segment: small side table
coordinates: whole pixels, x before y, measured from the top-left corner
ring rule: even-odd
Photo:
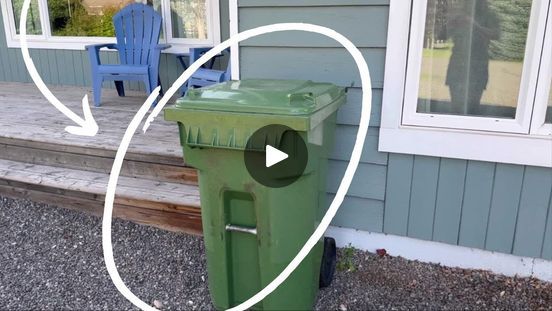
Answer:
[[[189,51],[188,53],[180,53],[174,54],[179,61],[184,71],[189,68],[187,67],[190,65],[186,62],[186,58],[188,61],[190,57],[190,55]],[[216,55],[212,58],[205,64],[201,67],[204,68],[209,69],[213,69],[214,64],[217,58],[218,58],[224,55],[221,52],[220,54]],[[184,84],[181,88],[181,95],[184,96],[186,88],[186,84]]]

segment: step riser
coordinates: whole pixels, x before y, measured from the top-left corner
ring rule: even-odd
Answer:
[[[0,159],[9,160],[28,163],[32,164],[54,166],[58,167],[83,170],[101,173],[110,173],[113,162],[113,157],[101,155],[103,153],[95,154],[75,153],[81,150],[76,149],[70,150],[65,150],[60,146],[49,146],[41,143],[40,148],[10,144],[0,142]],[[163,182],[167,182],[197,185],[197,172],[195,169],[183,166],[183,164],[177,165],[156,162],[159,160],[152,156],[149,159],[144,156],[140,157],[130,156],[128,160],[125,159],[121,173],[122,176],[142,178]],[[143,160],[134,160],[139,157]],[[20,143],[13,140],[12,143]],[[167,159],[161,159],[168,163]],[[56,151],[54,148],[61,149]],[[169,162],[177,162],[173,160]]]
[[[198,235],[202,233],[201,215],[200,211],[197,207],[179,206],[170,205],[162,206],[162,203],[145,201],[127,200],[123,198],[116,198],[113,214],[114,217],[146,225],[154,226],[161,229]],[[102,217],[103,213],[104,196],[74,191],[70,191],[54,188],[31,184],[21,183],[0,179],[0,194],[15,198],[28,199],[34,201],[53,205],[81,212],[83,211],[95,216]]]
[[[12,188],[23,189],[45,193],[49,193],[66,196],[72,198],[76,198],[95,201],[103,203],[105,202],[105,195],[92,193],[83,191],[63,189],[54,187],[31,183],[23,182],[0,178],[0,186],[7,188]],[[188,206],[166,202],[158,202],[156,201],[132,198],[116,194],[115,199],[115,203],[130,206],[154,210],[169,212],[182,213],[194,215],[200,215],[199,210],[197,206]]]
[[[116,154],[116,150],[104,149],[99,148],[96,146],[83,146],[67,145],[59,143],[51,143],[32,140],[28,140],[8,137],[0,137],[0,144],[10,145],[15,146],[26,147],[43,150],[47,150],[78,154],[85,155],[89,155],[109,158],[114,159]],[[125,156],[125,160],[131,160],[143,162],[163,164],[178,166],[182,166],[183,162],[180,157],[172,156],[166,156],[148,153],[134,153],[131,148]]]

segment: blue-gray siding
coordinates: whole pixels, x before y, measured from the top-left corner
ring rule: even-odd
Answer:
[[[239,30],[276,22],[308,22],[333,28],[353,41],[362,52],[370,67],[373,89],[372,113],[369,132],[359,167],[348,195],[334,221],[335,225],[417,238],[528,256],[552,259],[552,205],[552,169],[413,155],[381,153],[377,151],[382,99],[388,12],[388,1],[378,0],[239,0]],[[359,75],[351,58],[345,50],[332,40],[319,35],[296,32],[263,35],[242,43],[240,51],[240,69],[242,78],[266,78],[307,79],[329,82],[348,87],[348,102],[338,113],[337,141],[329,163],[328,199],[333,198],[351,152],[359,120],[361,93]]]
[[[389,158],[384,223],[384,232],[415,237],[525,256],[552,259],[550,249],[552,218],[552,173],[551,169],[484,162],[433,158],[429,157],[390,154]],[[423,187],[418,186],[420,182],[426,183]],[[421,212],[423,217],[415,216]]]
[[[527,256],[552,259],[552,169],[413,155],[381,153],[377,151],[382,99],[388,12],[388,0],[239,0],[239,30],[276,22],[308,22],[331,27],[347,36],[358,46],[370,66],[373,89],[372,113],[369,132],[360,164],[349,193],[335,219],[334,225],[412,237]],[[242,78],[270,78],[307,79],[330,82],[349,87],[347,104],[338,111],[337,141],[331,156],[328,185],[328,199],[332,199],[350,156],[358,125],[361,96],[359,74],[350,56],[332,40],[319,35],[295,32],[260,36],[242,43],[240,57]],[[32,50],[31,54],[45,81],[51,84],[90,85],[88,58],[84,51]],[[0,30],[0,66],[6,69],[0,72],[0,80],[30,82],[18,50],[6,48],[3,30]],[[174,81],[181,70],[173,55],[164,55],[161,62],[162,82],[165,86]],[[222,38],[228,37],[228,14],[227,1],[221,1]],[[102,60],[116,62],[116,54],[104,53]]]

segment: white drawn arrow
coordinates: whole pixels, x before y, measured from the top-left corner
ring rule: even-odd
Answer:
[[[30,56],[28,48],[26,30],[27,16],[31,0],[24,0],[20,20],[20,40],[21,50],[26,67],[33,81],[41,92],[51,104],[79,126],[68,126],[64,129],[70,133],[75,135],[90,136],[95,136],[99,129],[97,124],[92,115],[88,100],[88,95],[84,95],[82,102],[83,111],[84,115],[84,119],[77,115],[58,100],[55,95],[51,92],[42,79],[37,71],[33,61]]]

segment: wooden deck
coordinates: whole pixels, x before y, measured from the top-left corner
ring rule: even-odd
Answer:
[[[0,83],[0,103],[1,107],[0,122],[2,126],[1,137],[18,139],[93,149],[99,152],[103,150],[107,154],[111,154],[118,146],[126,128],[134,115],[146,99],[145,93],[135,92],[127,92],[127,97],[117,97],[115,90],[105,89],[101,108],[92,107],[92,113],[99,126],[99,133],[94,137],[86,137],[68,134],[64,129],[67,125],[76,125],[48,103],[33,84],[13,83]],[[153,154],[166,157],[182,159],[182,154],[177,135],[175,135],[177,129],[175,124],[166,122],[160,117],[152,125],[147,133],[137,132],[129,149],[129,154]],[[67,106],[76,113],[82,116],[81,100],[85,93],[92,97],[89,89],[78,87],[52,87],[52,92]]]
[[[11,83],[0,83],[0,195],[28,198],[101,215],[108,177],[115,154],[125,130],[135,113],[146,99],[145,93],[127,92],[127,97],[118,97],[115,90],[105,89],[103,93],[102,106],[91,110],[100,128],[95,138],[72,135],[63,130],[72,122],[48,103],[33,84]],[[115,214],[120,217],[173,230],[197,233],[201,231],[196,169],[188,168],[184,163],[178,137],[178,127],[173,123],[166,122],[160,116],[145,135],[139,130],[135,135],[127,153],[117,191]],[[87,93],[92,97],[88,89],[77,87],[55,87],[51,90],[62,102],[77,114],[82,115],[81,99]]]

